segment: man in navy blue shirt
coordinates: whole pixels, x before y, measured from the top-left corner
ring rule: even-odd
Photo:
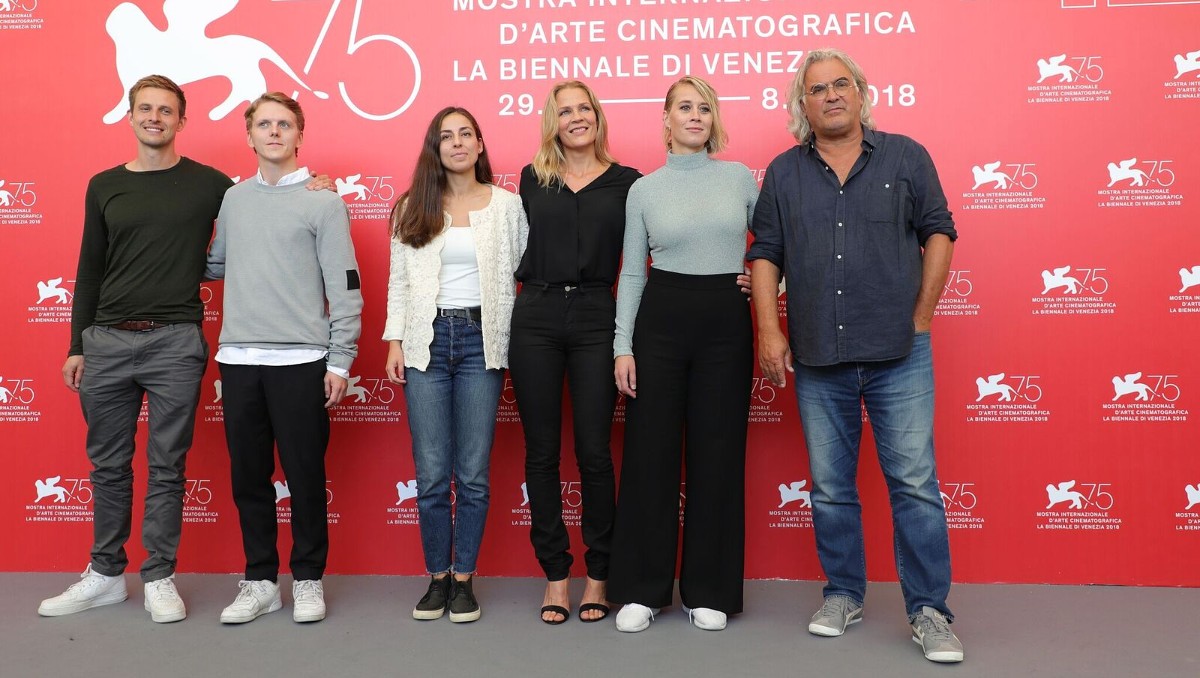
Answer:
[[[950,266],[956,232],[933,162],[924,147],[907,137],[875,131],[865,76],[849,56],[837,50],[811,51],[790,90],[790,130],[800,143],[778,156],[767,168],[752,227],[756,239],[751,247],[753,299],[758,319],[759,359],[764,375],[780,387],[792,371],[810,461],[814,528],[819,558],[828,580],[821,609],[814,614],[808,628],[816,636],[840,636],[848,625],[861,621],[866,579],[861,511],[856,482],[862,424],[860,408],[864,403],[871,423],[881,467],[888,484],[895,528],[897,569],[915,642],[933,662],[961,662],[963,646],[948,627],[953,618],[945,602],[950,588],[950,560],[946,519],[935,468],[933,436],[934,405],[930,323]],[[786,338],[780,326],[776,302],[781,272],[788,283]]]

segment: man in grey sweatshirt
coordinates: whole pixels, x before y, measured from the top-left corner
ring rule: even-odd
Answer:
[[[243,537],[247,568],[235,601],[221,612],[222,623],[244,623],[279,609],[276,491],[272,483],[276,445],[291,497],[293,545],[289,564],[293,575],[294,621],[315,622],[325,617],[322,580],[328,553],[325,456],[330,430],[327,408],[335,406],[345,394],[361,326],[362,299],[347,210],[340,197],[329,191],[305,191],[309,171],[298,164],[298,151],[303,142],[304,116],[298,102],[276,91],[259,97],[245,112],[248,142],[258,157],[259,173],[228,190],[217,220],[217,232],[209,251],[207,277],[225,278],[224,317],[216,358],[222,377],[226,437],[231,460],[232,487]]]

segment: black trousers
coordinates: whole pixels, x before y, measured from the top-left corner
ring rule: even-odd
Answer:
[[[705,607],[731,614],[741,612],[744,565],[745,455],[753,363],[750,306],[736,284],[736,275],[687,275],[651,269],[635,323],[634,342],[638,396],[627,402],[625,440],[608,594],[609,601],[660,607],[671,606],[679,533],[681,463],[686,462],[683,544],[679,583],[682,602],[690,608]]]
[[[268,366],[220,364],[226,437],[230,455],[232,488],[241,528],[246,561],[245,580],[277,580],[279,569],[277,542],[276,491],[272,483],[276,445],[291,496],[293,545],[289,562],[295,580],[321,579],[325,570],[328,550],[325,456],[330,434],[329,416],[324,406],[325,360],[298,365]]]
[[[525,284],[514,305],[508,363],[526,441],[526,483],[531,513],[531,541],[537,558],[549,581],[567,579],[572,563],[568,534],[562,519],[562,490],[560,478],[563,381],[565,376],[571,399],[576,457],[580,474],[582,501],[582,532],[588,576],[598,580],[607,580],[615,500],[615,484],[610,445],[612,421],[616,398],[612,352],[615,322],[615,304],[610,287],[556,288]]]

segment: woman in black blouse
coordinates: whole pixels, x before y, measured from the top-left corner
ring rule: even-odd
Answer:
[[[625,200],[630,186],[641,174],[617,163],[608,153],[606,120],[595,95],[583,82],[567,81],[554,86],[543,109],[541,148],[521,175],[520,194],[529,219],[529,244],[515,277],[523,283],[513,311],[509,366],[526,441],[526,484],[531,512],[531,542],[548,581],[540,617],[548,624],[560,624],[570,616],[568,585],[572,557],[561,510],[560,451],[564,376],[569,389],[582,494],[582,531],[588,576],[578,616],[584,623],[602,620],[609,612],[605,591],[616,494],[609,438],[616,397],[612,352],[615,312],[613,288],[617,278],[625,223]]]

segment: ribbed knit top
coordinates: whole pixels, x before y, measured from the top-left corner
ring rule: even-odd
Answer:
[[[685,155],[667,154],[667,165],[635,182],[629,191],[623,249],[623,263],[618,286],[614,356],[631,355],[634,324],[647,276],[647,255],[653,268],[679,273],[699,275],[743,272],[748,226],[753,216],[758,190],[752,174],[742,163],[715,160],[702,152]]]

